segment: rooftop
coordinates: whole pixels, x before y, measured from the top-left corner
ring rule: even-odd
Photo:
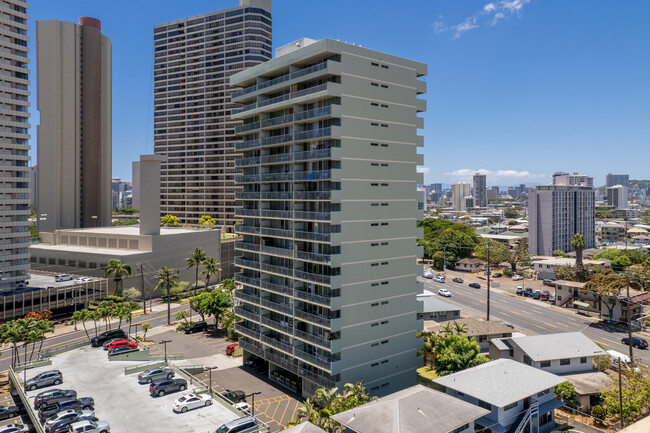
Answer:
[[[358,433],[447,433],[489,413],[489,411],[456,398],[420,385],[411,387],[333,416],[333,419]]]
[[[298,425],[291,427],[287,429],[283,430],[283,432],[290,433],[324,433],[326,432],[322,429],[307,421]]]
[[[508,339],[514,344],[518,346],[534,361],[541,361],[593,356],[606,355],[606,351],[602,349],[585,335],[580,332],[570,332],[568,333],[561,333],[520,337],[513,337]]]
[[[438,384],[463,393],[499,407],[504,407],[562,383],[566,380],[558,376],[510,359],[500,359],[433,380]]]
[[[438,296],[437,296],[432,293],[430,294],[417,295],[417,300],[423,303],[423,313],[435,312],[456,311],[462,310],[462,308],[451,303],[447,302],[443,300]]]
[[[69,229],[57,230],[57,231],[66,233],[73,232],[90,235],[93,234],[116,235],[123,235],[140,236],[140,229],[138,225],[131,226],[113,226],[107,227],[85,228]],[[171,235],[189,233],[195,233],[199,231],[207,231],[212,229],[184,227],[173,228],[167,227],[161,227],[160,232],[161,235]]]
[[[560,376],[563,378],[571,382],[579,395],[589,395],[598,393],[609,386],[612,382],[612,380],[610,376],[603,372],[596,371],[587,372]]]
[[[459,325],[465,325],[467,329],[467,332],[463,334],[469,337],[483,335],[506,334],[503,336],[510,336],[512,332],[512,328],[509,327],[498,321],[485,321],[485,320],[468,317],[455,320]],[[425,323],[425,331],[430,332],[436,332],[445,325],[435,322],[429,321]],[[426,325],[430,323],[432,326],[428,327]]]
[[[564,280],[558,280],[551,283],[557,287],[558,286],[564,286],[574,288],[583,288],[585,284],[586,283],[572,281]]]

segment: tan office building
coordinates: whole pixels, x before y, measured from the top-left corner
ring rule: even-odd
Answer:
[[[78,24],[51,20],[37,22],[37,84],[38,98],[37,107],[40,113],[40,124],[38,128],[38,175],[39,231],[51,231],[61,229],[98,227],[111,225],[112,115],[112,50],[111,41],[101,33],[101,22],[93,18],[81,17]]]
[[[28,91],[29,79],[27,37],[28,25],[27,2],[18,0],[5,0],[0,11],[0,26],[2,33],[0,40],[0,187],[2,191],[0,195],[0,290],[11,289],[18,283],[26,280],[29,267],[28,239],[29,198],[29,183],[30,175],[28,145],[29,133]]]

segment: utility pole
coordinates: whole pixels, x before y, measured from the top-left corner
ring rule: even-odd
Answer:
[[[252,397],[252,412],[251,414],[254,418],[255,412],[255,404],[254,406],[255,400],[255,395],[258,395],[262,393],[260,392],[254,392],[248,395]]]
[[[164,345],[164,359],[165,365],[168,365],[167,352],[167,343],[169,343],[172,341],[170,340],[163,340],[158,343]]]
[[[136,266],[139,266],[141,274],[142,295],[143,299],[143,308],[144,314],[147,314],[146,303],[146,291],[144,279],[143,264],[141,263]]]
[[[621,428],[625,428],[623,413],[622,392],[621,370],[621,366],[622,360],[619,356],[618,361],[618,371],[619,393],[619,406],[620,416]]]
[[[631,324],[631,317],[630,310],[631,306],[630,295],[629,270],[627,267],[626,272],[626,304],[627,306],[626,311],[626,315],[628,331],[629,354],[630,360],[632,364],[634,363],[633,356],[633,346]]]
[[[204,367],[204,371],[209,371],[209,392],[211,396],[212,394],[212,370],[219,368],[216,366],[212,366],[214,367]]]
[[[488,239],[487,244],[487,319],[485,320],[489,321],[490,319],[490,278],[491,274],[490,267],[490,255],[491,243],[490,239]]]

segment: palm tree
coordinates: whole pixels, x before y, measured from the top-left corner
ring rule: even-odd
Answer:
[[[453,330],[450,324],[448,323],[441,327],[440,333],[446,335],[448,335],[453,334]]]
[[[298,419],[305,419],[313,424],[318,425],[319,423],[320,415],[314,404],[310,399],[306,399],[303,406],[298,409]]]
[[[104,270],[105,272],[105,276],[108,276],[112,274],[116,283],[116,289],[115,293],[118,294],[119,283],[123,280],[124,277],[131,275],[131,267],[122,263],[121,259],[110,259],[108,265]]]
[[[331,389],[321,388],[317,389],[314,395],[314,403],[322,409],[325,410],[331,410],[333,405],[337,398],[338,387],[335,387]]]
[[[146,341],[146,337],[147,331],[149,331],[152,327],[152,325],[150,323],[146,322],[144,323],[142,323],[141,327],[144,332],[143,339],[143,341]]]
[[[167,291],[166,294],[167,297],[171,297],[171,286],[175,284],[175,280],[179,278],[177,273],[170,267],[166,267],[162,266],[158,271],[154,277],[158,282],[156,288],[162,287]]]
[[[196,273],[195,280],[195,290],[198,289],[199,270],[199,266],[204,263],[207,258],[206,253],[198,246],[191,255],[190,257],[186,259],[187,265],[188,263],[187,270],[194,266],[196,267],[195,272]]]
[[[98,328],[97,321],[101,319],[100,314],[96,309],[94,310],[88,310],[88,319],[93,321],[94,322],[95,334],[96,338],[98,335]]]
[[[571,244],[574,249],[576,253],[576,267],[581,268],[583,267],[583,258],[582,253],[585,247],[585,240],[583,235],[577,232],[572,239]]]
[[[458,322],[454,321],[453,323],[454,329],[458,335],[465,333],[468,331],[467,324],[459,324]]]
[[[185,310],[181,310],[176,313],[175,317],[177,321],[185,321],[187,324],[187,320],[189,316],[188,312]]]
[[[86,309],[82,309],[74,312],[71,319],[73,323],[82,323],[85,332],[88,338],[90,339],[87,329],[85,324],[87,320],[90,320],[89,313],[90,312]]]
[[[115,306],[114,310],[114,317],[117,317],[119,319],[118,328],[121,328],[122,321],[130,318],[132,311],[131,305],[128,303],[122,303]]]
[[[354,384],[348,383],[344,384],[344,391],[343,396],[346,402],[346,406],[352,408],[366,403],[370,401],[370,397],[367,392],[367,391],[360,380]]]
[[[37,322],[37,327],[41,333],[41,338],[38,340],[40,341],[38,353],[40,354],[44,340],[46,339],[45,334],[47,333],[54,332],[55,328],[54,327],[54,323],[50,320],[44,319]],[[31,355],[30,358],[31,360]]]
[[[20,362],[20,355],[18,351],[18,344],[23,341],[23,333],[21,327],[14,321],[3,323],[3,325],[0,328],[0,333],[2,336],[2,343],[10,343],[12,348],[12,365],[14,366]]]
[[[218,274],[221,270],[220,265],[213,257],[207,257],[202,263],[205,269],[199,274],[206,275],[206,288],[208,288],[211,277]]]

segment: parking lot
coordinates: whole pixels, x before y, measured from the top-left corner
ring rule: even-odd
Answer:
[[[46,370],[57,369],[63,373],[64,382],[59,388],[76,390],[78,397],[92,397],[95,401],[95,411],[98,418],[108,422],[113,432],[179,431],[186,432],[207,432],[216,430],[220,425],[238,417],[232,411],[216,401],[210,406],[192,410],[183,414],[177,414],[172,411],[172,402],[185,394],[179,392],[154,398],[149,395],[148,385],[140,385],[137,381],[137,374],[124,375],[124,368],[140,363],[127,361],[108,361],[106,352],[99,348],[84,347],[55,356],[51,366],[28,370],[28,378]],[[44,389],[27,392],[30,399]]]

